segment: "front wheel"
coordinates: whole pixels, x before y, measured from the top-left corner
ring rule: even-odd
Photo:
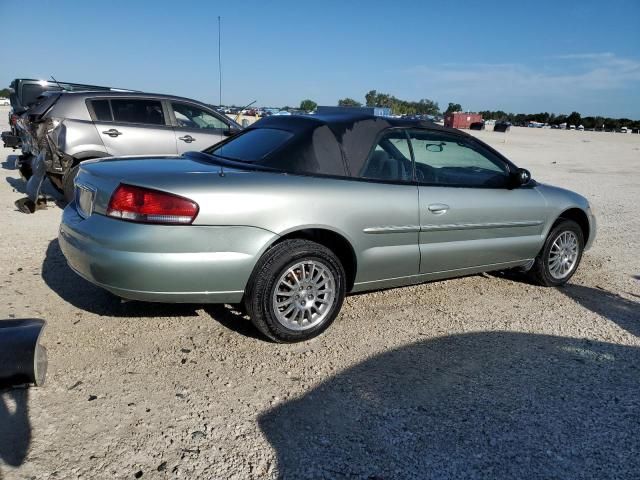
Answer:
[[[293,342],[302,341],[316,336],[328,328],[340,311],[345,295],[345,273],[342,264],[333,252],[324,246],[307,240],[293,239],[277,244],[265,253],[256,266],[245,293],[245,305],[254,325],[265,335],[276,342]]]
[[[580,226],[572,220],[561,220],[550,232],[541,251],[536,258],[530,273],[534,280],[542,286],[557,286],[565,284],[574,274],[580,262],[584,247],[584,238]]]

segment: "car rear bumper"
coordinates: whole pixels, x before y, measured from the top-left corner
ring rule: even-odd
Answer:
[[[257,260],[276,235],[263,229],[243,226],[175,226],[140,224],[113,219],[99,214],[94,214],[85,219],[80,216],[73,203],[65,208],[59,232],[60,247],[70,267],[87,280],[121,297],[136,300],[175,303],[236,303],[241,300],[246,284]]]

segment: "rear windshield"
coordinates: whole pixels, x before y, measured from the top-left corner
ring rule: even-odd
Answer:
[[[48,91],[58,91],[62,90],[60,87],[48,85],[47,86],[43,86],[39,84],[24,84],[22,87],[22,102],[21,102],[23,106],[29,106],[36,101],[36,100],[43,92]]]
[[[264,128],[260,129],[251,129],[241,134],[222,145],[213,147],[205,152],[222,158],[251,163],[258,162],[277,149],[282,146],[293,137],[293,134],[284,130]]]

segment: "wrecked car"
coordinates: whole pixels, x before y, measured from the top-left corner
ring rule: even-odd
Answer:
[[[43,80],[17,78],[12,81],[9,87],[10,95],[10,103],[12,108],[9,114],[9,122],[10,130],[6,132],[2,132],[2,139],[5,147],[14,148],[20,148],[21,144],[21,130],[18,123],[22,115],[38,101],[38,98],[46,92],[55,91],[90,91],[111,90],[112,88],[108,87],[84,84]]]
[[[65,208],[59,232],[59,245],[71,268],[85,279],[121,297],[143,301],[205,303],[243,303],[256,327],[267,337],[280,342],[302,341],[322,333],[338,315],[346,293],[395,287],[495,270],[520,268],[543,286],[560,286],[569,280],[578,267],[583,251],[593,243],[596,222],[587,200],[576,193],[539,183],[491,147],[468,134],[428,122],[376,117],[361,112],[307,116],[269,116],[208,150],[171,158],[115,158],[82,162],[76,180],[75,201]]]
[[[31,148],[36,158],[32,163],[34,173],[38,168],[37,163],[43,163],[46,174],[57,189],[63,193],[67,202],[73,199],[73,183],[81,161],[110,156],[135,155],[177,155],[189,150],[202,150],[238,132],[242,128],[237,123],[204,104],[188,98],[135,92],[103,92],[49,92],[40,103],[29,112],[30,131],[32,136]]]

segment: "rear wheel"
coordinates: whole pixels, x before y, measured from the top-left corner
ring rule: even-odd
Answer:
[[[538,284],[545,286],[557,286],[565,284],[574,274],[580,262],[584,247],[584,238],[580,226],[572,220],[561,220],[550,232],[541,251],[536,258],[533,266],[529,273]]]
[[[257,264],[245,294],[245,305],[254,325],[265,335],[276,342],[293,342],[305,340],[316,336],[329,327],[339,313],[345,294],[345,273],[342,265],[334,253],[322,245],[307,240],[293,239],[278,244],[266,252]]]

